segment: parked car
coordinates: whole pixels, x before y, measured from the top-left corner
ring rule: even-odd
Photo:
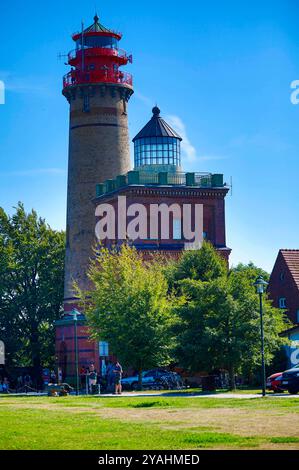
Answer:
[[[283,372],[282,377],[281,386],[282,388],[287,390],[290,394],[297,394],[299,391],[299,364],[296,365],[296,366]]]
[[[284,391],[282,387],[281,386],[282,376],[282,372],[278,372],[280,373],[275,373],[269,376],[266,383],[267,387],[268,390],[272,390],[275,393],[283,392]]]
[[[174,373],[169,372],[163,369],[155,369],[151,370],[142,372],[142,386],[145,388],[151,388],[160,387],[164,384],[168,383],[169,377],[173,377]],[[123,387],[128,389],[137,390],[138,386],[138,375],[134,375],[134,376],[123,378],[121,382]],[[175,374],[176,376],[179,374]]]

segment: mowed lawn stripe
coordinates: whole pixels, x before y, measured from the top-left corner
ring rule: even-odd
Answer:
[[[297,399],[282,400],[273,398],[269,399],[245,400],[223,399],[219,404],[219,399],[163,398],[133,398],[69,397],[59,398],[37,397],[8,397],[0,398],[0,449],[7,449],[119,449],[189,449],[212,448],[271,448],[276,449],[299,448],[299,435],[293,432],[298,422],[299,404]],[[261,426],[265,420],[275,418],[275,432],[271,432],[271,425],[268,433]],[[286,424],[280,434],[279,427],[279,419],[290,420],[289,427],[293,431],[288,433]],[[256,425],[258,430],[255,434],[250,431]],[[248,414],[248,431],[244,419]],[[242,420],[242,426],[238,430],[238,419]],[[226,429],[222,428],[225,421]],[[262,432],[258,434],[260,428]]]

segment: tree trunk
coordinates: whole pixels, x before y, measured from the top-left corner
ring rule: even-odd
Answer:
[[[230,390],[236,390],[235,373],[234,367],[231,364],[229,367],[229,380]]]
[[[33,377],[35,385],[38,390],[42,388],[43,383],[42,382],[42,373],[41,358],[41,354],[39,340],[39,336],[37,331],[35,331],[31,333],[31,347],[32,361],[33,371],[34,377]]]
[[[36,386],[38,390],[42,390],[41,389],[43,385],[42,376],[42,368],[40,358],[40,356],[39,355],[35,357],[33,362],[34,374],[35,379],[36,383]]]
[[[143,389],[142,384],[142,369],[139,369],[138,374],[138,390],[142,390]]]

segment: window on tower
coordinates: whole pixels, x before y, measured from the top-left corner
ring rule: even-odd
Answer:
[[[180,140],[176,138],[164,137],[147,137],[147,138],[136,139],[134,146],[135,167],[152,164],[153,165],[169,165],[180,166],[181,162],[180,151]]]
[[[84,48],[113,48],[117,49],[118,46],[118,42],[116,38],[107,36],[84,36]],[[80,37],[76,42],[77,48],[80,49],[82,48],[82,38],[80,35]]]

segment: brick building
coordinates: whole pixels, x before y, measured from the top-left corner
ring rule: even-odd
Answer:
[[[131,61],[131,57],[117,47],[122,34],[107,29],[99,23],[99,18],[95,16],[93,25],[73,37],[77,49],[69,54],[69,63],[73,69],[64,77],[63,93],[70,104],[70,123],[67,212],[67,239],[66,252],[64,314],[62,319],[56,322],[56,357],[64,378],[72,382],[76,371],[75,356],[75,329],[77,324],[78,356],[79,366],[88,366],[92,361],[99,370],[103,361],[109,357],[109,345],[90,340],[83,312],[78,312],[79,308],[73,285],[74,280],[83,288],[88,287],[86,271],[90,259],[93,255],[92,248],[95,242],[95,230],[100,218],[95,210],[99,205],[108,203],[118,211],[120,198],[125,199],[126,209],[132,209],[141,203],[150,214],[150,207],[164,204],[169,210],[169,234],[165,235],[161,218],[154,237],[149,230],[133,242],[137,249],[142,251],[144,256],[158,252],[166,256],[178,257],[183,250],[196,246],[185,237],[182,214],[184,205],[190,206],[190,219],[193,231],[211,242],[228,262],[230,250],[226,245],[225,230],[225,197],[229,189],[224,182],[221,174],[183,172],[181,160],[181,138],[163,119],[158,108],[154,107],[151,119],[134,138],[134,169],[130,171],[127,104],[133,92],[132,77],[119,68]],[[116,236],[105,243],[121,243],[128,238],[126,233],[120,237],[116,226]],[[196,205],[202,207],[203,225],[197,226]],[[126,212],[126,225],[132,221],[132,215]],[[147,226],[151,226],[151,214]],[[171,210],[175,204],[176,211]]]
[[[164,255],[178,257],[182,250],[195,246],[184,237],[183,222],[183,207],[189,206],[191,212],[190,217],[192,231],[196,231],[195,204],[203,206],[203,219],[202,238],[210,241],[223,257],[228,261],[230,250],[226,245],[225,228],[225,197],[229,188],[223,183],[223,175],[206,173],[186,173],[182,171],[180,143],[182,139],[161,117],[159,108],[154,107],[152,118],[133,140],[134,144],[134,169],[126,174],[97,185],[96,189],[97,195],[94,201],[96,205],[108,203],[115,208],[115,213],[119,213],[119,196],[126,197],[126,212],[132,206],[140,203],[145,207],[148,218],[144,235],[133,242],[134,246],[145,254],[154,252],[158,252]],[[151,224],[151,213],[150,206],[156,207],[164,204],[169,210],[169,232],[163,235],[163,219],[159,220],[155,236],[151,236],[150,232]],[[116,226],[116,237],[110,243],[114,244],[123,241],[117,235],[118,231]],[[135,214],[127,216],[126,227],[134,217]]]
[[[268,289],[268,291],[275,307],[285,310],[288,317],[294,324],[299,324],[299,250],[285,249],[281,249],[279,252],[271,274]]]

